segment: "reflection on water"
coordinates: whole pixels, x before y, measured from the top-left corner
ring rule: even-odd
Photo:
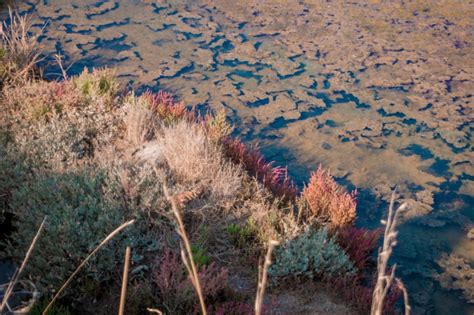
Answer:
[[[458,291],[443,291],[431,277],[438,268],[435,262],[443,252],[454,252],[473,261],[474,243],[466,238],[467,230],[472,226],[474,186],[472,142],[472,91],[474,87],[472,62],[474,9],[457,2],[455,9],[438,5],[393,3],[381,5],[375,1],[370,5],[328,3],[312,4],[300,2],[289,7],[284,2],[274,1],[250,5],[245,1],[192,1],[186,4],[131,0],[104,1],[45,1],[25,2],[23,9],[37,16],[38,26],[47,23],[41,42],[45,50],[62,54],[71,65],[69,73],[79,73],[85,67],[114,66],[124,82],[147,88],[168,90],[191,105],[225,111],[237,127],[236,133],[247,141],[260,143],[266,156],[282,164],[289,164],[295,179],[300,183],[308,178],[310,170],[320,163],[329,168],[347,186],[361,188],[359,224],[378,226],[385,200],[394,186],[398,185],[403,199],[412,206],[405,217],[396,254],[400,273],[409,287],[417,313],[443,313],[446,303],[459,314],[473,313],[474,308],[463,301]]]

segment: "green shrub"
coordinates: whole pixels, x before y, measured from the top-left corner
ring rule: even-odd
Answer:
[[[254,226],[253,228],[252,223],[247,223],[246,225],[242,226],[241,226],[237,224],[231,224],[226,228],[227,232],[229,235],[234,246],[238,248],[242,248],[243,249],[247,247],[255,237]]]
[[[47,314],[50,315],[70,315],[72,314],[68,307],[57,302],[55,302],[50,309]],[[50,301],[46,298],[41,298],[33,307],[29,312],[28,315],[41,315],[44,308],[48,305]]]
[[[121,197],[122,192],[118,182],[109,179],[104,171],[97,170],[93,172],[87,171],[60,174],[38,175],[35,180],[23,185],[12,195],[10,206],[17,218],[14,222],[16,229],[12,236],[13,244],[7,244],[7,253],[18,260],[22,258],[44,216],[48,216],[44,230],[35,247],[26,269],[27,276],[32,279],[42,292],[49,292],[59,287],[86,256],[112,231],[122,223],[134,216]],[[80,294],[95,289],[105,282],[114,278],[116,269],[120,269],[119,262],[123,260],[122,256],[126,245],[130,245],[134,250],[134,259],[141,260],[138,254],[147,244],[154,245],[149,234],[142,232],[140,217],[137,216],[137,223],[123,231],[98,252],[74,282],[68,293]]]
[[[269,269],[269,275],[273,277],[304,277],[313,278],[317,276],[335,276],[347,273],[354,273],[354,266],[345,253],[337,244],[334,238],[328,236],[327,227],[316,231],[309,230],[296,238],[288,241],[282,246],[277,248],[275,252],[274,262]]]
[[[115,77],[112,71],[105,69],[94,69],[91,73],[86,69],[78,76],[73,78],[72,81],[76,88],[81,92],[83,96],[87,98],[92,102],[103,105],[107,107],[111,106],[113,104],[113,100],[118,96],[120,90],[120,86]]]
[[[194,262],[197,266],[198,267],[202,267],[207,265],[211,262],[211,258],[207,255],[207,251],[205,248],[198,245],[192,245],[191,248],[194,261]]]
[[[127,290],[125,310],[125,314],[147,314],[147,308],[154,308],[156,304],[156,295],[154,290],[152,281],[147,274],[147,278],[143,279],[140,279],[140,281],[134,281],[128,285]]]

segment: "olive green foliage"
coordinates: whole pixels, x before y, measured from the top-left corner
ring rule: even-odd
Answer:
[[[27,266],[27,274],[43,292],[58,288],[86,256],[112,231],[126,220],[134,216],[123,202],[119,183],[110,179],[105,171],[85,169],[79,172],[72,172],[61,174],[48,174],[40,175],[14,192],[10,201],[10,208],[15,210],[16,219],[14,223],[17,228],[11,238],[15,241],[7,247],[7,252],[14,257],[22,257],[26,251],[42,218],[47,215],[46,225]],[[148,241],[140,229],[140,216],[138,222],[126,230],[103,248],[100,254],[95,257],[81,273],[79,279],[74,283],[83,291],[95,291],[97,285],[114,277],[114,272],[118,267],[116,262],[122,260],[123,248],[130,244],[138,253]]]
[[[99,70],[95,69],[90,72],[86,69],[85,71],[73,79],[73,83],[78,90],[81,91],[82,95],[90,101],[95,102],[99,101],[106,106],[112,106],[114,98],[117,96],[120,90],[120,86],[111,70]]]
[[[72,314],[68,307],[59,303],[55,303],[50,309],[47,314],[50,315],[70,315]],[[33,307],[28,314],[29,315],[42,315],[42,310],[48,305],[49,301],[48,299],[44,298],[37,303]]]
[[[316,231],[310,229],[303,234],[294,239],[288,241],[282,246],[277,248],[275,252],[274,262],[269,269],[269,275],[275,278],[282,277],[302,277],[313,278],[319,276],[336,276],[355,272],[353,264],[343,250],[337,244],[334,238],[328,236],[327,228],[323,228]]]
[[[250,245],[255,237],[255,228],[251,222],[243,226],[236,224],[230,224],[226,229],[229,235],[234,246],[238,248],[244,248]]]
[[[198,245],[192,245],[192,250],[193,258],[195,263],[198,267],[202,267],[208,265],[211,261],[211,257],[207,255],[207,251],[205,248]]]
[[[134,281],[128,285],[127,289],[125,310],[125,314],[145,314],[149,313],[146,309],[156,305],[156,299],[152,282],[148,276],[144,279],[140,279],[140,281]]]

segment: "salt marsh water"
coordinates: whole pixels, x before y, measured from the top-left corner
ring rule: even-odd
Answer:
[[[400,198],[410,203],[410,211],[405,215],[395,259],[399,266],[397,272],[408,286],[415,314],[473,314],[474,306],[467,303],[461,291],[442,288],[433,275],[444,272],[437,263],[444,253],[452,253],[465,259],[472,265],[474,261],[474,241],[467,236],[474,219],[474,174],[472,149],[474,72],[474,5],[470,2],[443,1],[432,5],[416,3],[402,4],[397,1],[382,5],[375,1],[353,3],[313,1],[300,1],[289,6],[286,1],[260,1],[252,5],[245,1],[149,1],[127,0],[108,1],[64,0],[22,2],[21,8],[35,17],[37,29],[45,26],[40,45],[45,52],[61,54],[70,74],[77,74],[85,67],[115,67],[120,80],[141,89],[166,90],[185,102],[200,109],[224,110],[236,128],[236,134],[248,142],[259,143],[268,159],[289,167],[291,175],[300,184],[307,180],[311,171],[320,163],[331,170],[345,187],[360,189],[358,224],[373,227],[378,225],[391,189],[398,185]],[[56,74],[52,70],[48,75],[54,80]]]

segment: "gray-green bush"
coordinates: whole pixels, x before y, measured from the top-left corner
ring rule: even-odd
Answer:
[[[274,256],[274,261],[268,272],[270,276],[275,278],[284,277],[304,277],[313,278],[317,276],[335,276],[347,273],[352,273],[355,271],[353,264],[343,250],[336,242],[333,236],[329,238],[327,228],[323,228],[316,231],[311,229],[294,239],[288,241],[282,246],[276,249]]]
[[[135,259],[139,260],[138,253],[145,247],[154,245],[149,233],[142,233],[140,216],[129,208],[121,197],[122,192],[120,184],[103,170],[85,170],[78,172],[70,172],[62,174],[38,174],[33,181],[26,183],[13,193],[10,202],[10,207],[16,218],[15,222],[16,230],[12,236],[13,244],[8,244],[6,253],[14,257],[22,257],[33,237],[34,232],[44,216],[48,216],[44,230],[33,252],[26,270],[28,275],[43,293],[59,287],[78,265],[82,259],[96,247],[99,242],[124,221],[133,217],[138,219],[136,223],[124,231],[102,249],[81,273],[72,293],[87,290],[94,290],[99,284],[114,278],[118,266],[117,261],[122,261],[123,250],[127,244],[135,248]]]
[[[6,148],[0,143],[0,223],[2,223],[4,219],[4,214],[8,212],[9,202],[13,190],[14,190],[25,180],[26,176],[26,170],[22,160],[17,155],[16,159],[12,158],[7,152]]]

